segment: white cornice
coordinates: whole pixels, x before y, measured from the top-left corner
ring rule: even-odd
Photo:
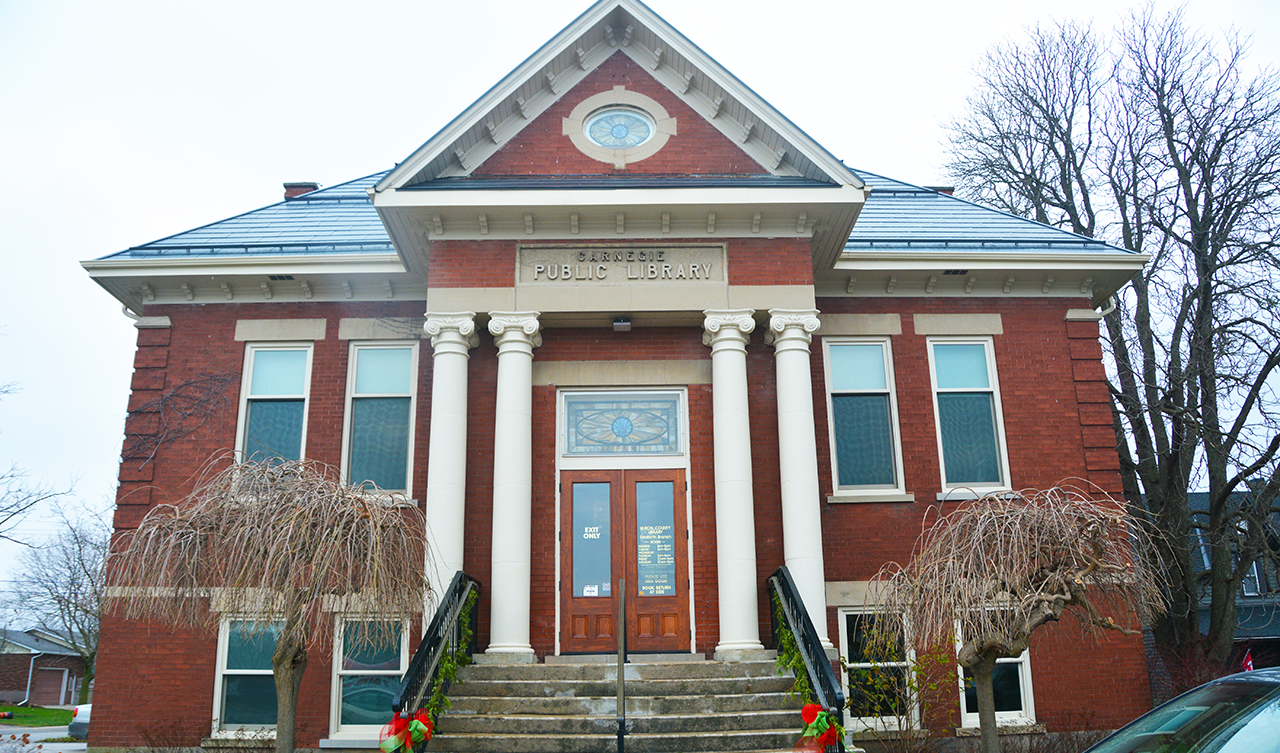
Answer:
[[[378,196],[377,208],[418,207],[515,208],[549,206],[560,207],[583,207],[694,206],[776,204],[811,205],[859,204],[865,201],[865,193],[862,189],[847,185],[830,187],[758,188],[747,187],[579,190],[387,190]]]
[[[1096,252],[1082,251],[1073,253],[1008,251],[976,251],[958,250],[945,252],[933,251],[895,250],[882,252],[853,251],[843,253],[834,266],[835,271],[910,269],[930,270],[944,268],[983,269],[1001,269],[1011,267],[1036,269],[1068,267],[1082,269],[1099,269],[1140,270],[1150,259],[1150,255],[1121,252]]]
[[[913,296],[1024,297],[1088,297],[1098,306],[1144,266],[1149,256],[1120,252],[1063,252],[991,251],[971,252],[957,249],[943,253],[936,251],[908,251],[846,252],[832,270],[819,274],[815,284],[818,297],[909,297]]]
[[[81,261],[81,265],[93,277],[152,277],[210,275],[225,276],[279,274],[402,274],[407,271],[398,254],[334,254],[299,256],[159,258],[125,258]]]

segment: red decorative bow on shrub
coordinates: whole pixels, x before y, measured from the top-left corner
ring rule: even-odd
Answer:
[[[415,745],[431,739],[433,728],[429,715],[423,710],[417,712],[412,718],[406,718],[397,713],[390,722],[381,731],[379,747],[383,753],[396,753],[401,750],[405,753],[411,753]]]
[[[805,705],[801,711],[802,719],[805,723],[801,737],[794,749],[795,752],[807,751],[820,752],[827,746],[836,744],[844,737],[844,729],[832,715],[825,711],[820,705],[811,703]]]

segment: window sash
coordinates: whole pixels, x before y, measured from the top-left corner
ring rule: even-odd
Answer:
[[[311,344],[261,344],[251,343],[246,345],[243,370],[237,439],[237,446],[247,460],[301,460],[305,455],[307,412],[313,348]]]
[[[915,660],[914,651],[909,642],[902,641],[891,651],[893,655],[877,658],[866,644],[867,631],[879,613],[863,609],[840,609],[839,617],[843,683],[850,705],[848,712],[853,729],[879,729],[883,730],[912,729],[919,726],[918,709],[909,695],[907,683],[909,673]],[[901,694],[896,698],[879,695],[887,689],[886,682],[898,682]],[[867,705],[859,707],[860,699],[864,699],[860,688],[873,688],[877,696],[862,701]],[[872,710],[886,713],[864,714],[859,712]]]
[[[417,377],[417,343],[393,342],[352,343],[350,349],[344,422],[343,476],[352,485],[373,484],[381,491],[410,493]]]
[[[931,337],[928,341],[929,364],[943,490],[969,487],[978,491],[1009,488],[1008,457],[992,340],[970,338],[936,339]],[[985,373],[978,373],[979,367],[984,365]],[[952,367],[958,371],[939,372]]]
[[[253,636],[245,627],[251,620],[231,617],[221,620],[215,682],[214,734],[224,734],[242,730],[271,729],[276,725],[277,703],[271,659],[278,627],[267,628]]]
[[[387,712],[408,665],[408,623],[402,623],[388,645],[370,648],[366,647],[350,650],[347,644],[347,633],[359,621],[342,619],[335,638],[331,720],[331,728],[334,733],[344,732],[376,735],[386,721]]]
[[[891,342],[887,339],[845,339],[825,338],[826,376],[833,479],[836,492],[870,493],[903,489],[901,448],[893,373]],[[851,370],[872,369],[873,373],[847,373]]]
[[[996,718],[998,723],[1030,724],[1035,722],[1034,701],[1031,686],[1029,652],[1025,652],[1017,658],[997,658],[993,684],[993,689],[996,696]],[[979,725],[976,691],[971,672],[959,667],[962,727],[974,727]],[[1011,707],[1016,702],[1017,708]]]

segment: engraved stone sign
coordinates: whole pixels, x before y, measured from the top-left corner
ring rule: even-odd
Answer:
[[[619,285],[664,283],[669,284],[725,282],[725,249],[723,245],[690,246],[686,245],[656,246],[600,246],[575,247],[521,247],[519,254],[518,285]]]

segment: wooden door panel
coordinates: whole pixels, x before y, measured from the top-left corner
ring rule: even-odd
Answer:
[[[627,608],[628,620],[638,627],[628,637],[629,650],[637,652],[672,652],[688,650],[688,593],[686,536],[683,471],[674,470],[635,470],[626,472],[625,485],[627,542],[624,560],[628,581]]]
[[[613,586],[621,572],[621,545],[617,523],[621,512],[621,477],[618,471],[584,471],[564,474],[562,486],[562,565],[561,606],[567,628],[562,649],[566,653],[592,653],[616,650],[615,605]]]
[[[561,608],[564,628],[561,649],[563,653],[595,653],[616,651],[616,600],[613,591],[619,578],[626,578],[628,649],[637,653],[689,651],[687,544],[684,477],[681,470],[567,471],[562,474]]]

